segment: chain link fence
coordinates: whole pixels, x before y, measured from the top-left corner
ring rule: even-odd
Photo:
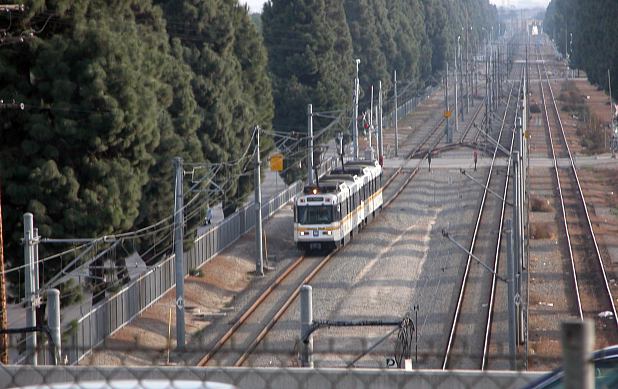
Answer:
[[[442,388],[446,389],[469,388],[521,388],[535,379],[539,374],[515,372],[491,372],[416,370],[412,371],[398,370],[361,369],[347,370],[335,369],[265,368],[261,369],[245,368],[194,368],[160,367],[149,368],[135,367],[48,367],[2,366],[0,370],[0,389],[35,385],[39,388],[70,388],[91,389],[116,388],[120,389],[157,388],[189,389],[206,388],[250,388],[254,389],[269,388],[273,389],[314,388],[318,389],[406,388]],[[223,386],[214,386],[216,382]]]

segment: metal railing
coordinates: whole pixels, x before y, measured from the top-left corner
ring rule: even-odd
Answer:
[[[425,88],[422,94],[417,96],[413,97],[397,107],[397,114],[399,119],[403,118],[412,112],[422,101],[426,99],[435,91],[435,87],[429,87]],[[394,110],[383,117],[383,124],[384,128],[390,128],[394,127]]]

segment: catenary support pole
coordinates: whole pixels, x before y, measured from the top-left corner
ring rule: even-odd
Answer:
[[[512,221],[507,218],[506,223],[507,253],[507,269],[508,281],[507,300],[508,322],[508,338],[509,352],[510,370],[516,370],[516,342],[517,336],[516,327],[517,323],[516,319],[515,296],[515,261],[513,249],[514,231],[512,228]]]
[[[175,288],[176,300],[176,330],[177,350],[182,351],[185,349],[185,328],[184,305],[184,273],[183,242],[184,216],[183,193],[183,182],[184,174],[182,157],[174,157],[175,175],[175,202],[174,221],[175,231],[174,236],[175,258],[175,278],[176,284]]]
[[[455,70],[454,68],[455,81],[455,132],[459,133],[459,112],[458,108],[459,108],[458,96],[459,92],[458,77],[458,65],[460,46],[460,40],[461,36],[457,35],[457,43],[455,57]]]
[[[308,143],[307,166],[307,185],[314,185],[315,182],[313,166],[314,166],[314,159],[313,161],[314,154],[313,150],[314,150],[313,124],[313,115],[312,104],[308,104],[307,108],[308,124]]]
[[[260,129],[257,125],[255,128],[255,160],[254,183],[255,197],[254,201],[255,211],[255,221],[256,229],[255,233],[256,247],[256,269],[255,271],[257,276],[264,276],[263,257],[262,224],[262,217],[261,210],[262,206],[261,189],[261,177],[260,144]]]
[[[24,256],[26,265],[25,270],[25,286],[26,314],[26,327],[36,327],[36,305],[35,301],[36,293],[34,279],[34,238],[33,217],[32,213],[26,213],[23,218],[24,224]],[[27,362],[32,365],[37,365],[37,344],[36,333],[27,333],[26,338]]]
[[[378,101],[378,118],[377,116],[378,124],[378,159],[381,166],[383,166],[384,160],[384,156],[383,133],[383,108],[382,106],[383,102],[382,83],[380,80],[379,84]]]
[[[397,158],[399,151],[399,145],[398,122],[398,105],[397,82],[397,72],[398,71],[394,70],[394,97],[395,101],[394,106],[394,115],[395,137],[395,155]]]
[[[372,84],[371,86],[371,90],[370,111],[369,119],[368,140],[368,146],[371,150],[372,148],[372,133],[374,129],[373,115],[374,115],[373,109],[374,105],[374,88]]]
[[[360,59],[355,59],[356,67],[356,74],[354,90],[354,108],[353,131],[353,158],[358,161],[359,155],[358,122],[358,114],[359,92],[359,69]]]
[[[449,72],[448,65],[448,61],[446,64],[445,88],[445,107],[446,117],[447,115],[445,122],[445,130],[447,138],[447,143],[452,143],[452,135],[449,123],[449,115],[450,111],[448,95],[449,85],[449,81],[448,83],[449,78],[448,74]]]
[[[47,295],[48,327],[54,344],[52,348],[50,344],[50,355],[52,363],[59,366],[62,362],[61,357],[61,332],[60,309],[60,293],[58,289],[53,288],[48,290]]]
[[[301,326],[300,330],[301,334],[301,339],[305,339],[305,334],[308,333],[310,328],[313,323],[312,300],[312,287],[309,285],[303,285],[300,292]],[[301,367],[313,367],[313,359],[312,355],[313,351],[313,337],[311,334],[305,343],[302,344],[301,359]]]
[[[595,387],[594,364],[592,356],[592,352],[594,343],[594,327],[592,322],[588,320],[573,320],[571,321],[563,322],[561,327],[562,347],[562,352],[564,371],[564,384],[566,389],[591,389]]]
[[[1,200],[1,190],[0,193],[0,305],[0,329],[4,330],[8,328],[8,319],[7,315],[8,311],[7,306],[6,281],[4,256],[3,233],[3,224]],[[8,334],[0,334],[0,363],[5,365],[9,363],[9,353],[8,346],[9,348]]]

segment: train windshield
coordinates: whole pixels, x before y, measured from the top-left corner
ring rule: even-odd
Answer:
[[[328,224],[332,223],[333,219],[333,210],[332,206],[298,206],[297,211],[297,220],[299,224]]]

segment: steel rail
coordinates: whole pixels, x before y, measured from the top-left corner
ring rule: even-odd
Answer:
[[[600,251],[591,221],[590,215],[582,188],[580,182],[578,174],[566,136],[563,125],[556,102],[552,87],[546,69],[546,76],[552,98],[554,110],[557,117],[560,129],[568,154],[570,162],[570,166],[574,175],[577,188],[584,210],[587,224],[594,245],[596,257],[598,263],[603,277],[605,290],[610,303],[615,324],[618,329],[618,318],[615,305]]]
[[[506,206],[506,200],[508,195],[509,183],[508,177],[511,175],[512,153],[515,141],[515,132],[513,132],[511,137],[510,152],[508,159],[505,186],[504,185],[503,200],[501,210],[497,242],[497,247],[494,259],[493,271],[497,273],[499,265],[501,243],[503,231]],[[481,370],[485,370],[488,362],[491,327],[493,320],[493,310],[495,299],[497,280],[496,274],[492,274],[492,283],[490,293],[490,297],[488,305],[488,310],[482,359],[481,366]],[[522,72],[520,84],[517,95],[518,97],[520,95],[523,88],[523,77],[524,69],[522,66]],[[517,113],[517,102],[516,100],[515,115],[513,125],[514,127],[516,125]]]
[[[274,316],[260,332],[247,349],[235,363],[234,366],[238,367],[242,366],[249,356],[283,315],[299,294],[302,285],[310,282],[313,278],[331,259],[337,251],[335,251],[328,256],[296,287],[294,291],[284,303]],[[385,202],[383,206],[388,207],[401,194],[420,170],[422,162],[426,159],[426,154],[417,164],[413,171],[410,173],[404,182],[390,199]],[[425,138],[415,151],[410,152],[406,158],[409,159],[413,158],[420,149],[436,132],[441,126],[445,119],[441,119],[438,123]],[[473,118],[468,124],[467,129],[471,127],[481,108],[479,108]],[[434,144],[432,148],[439,144],[445,134],[442,134]],[[394,177],[402,171],[402,166],[391,176]],[[390,184],[393,180],[389,180],[386,185]]]
[[[576,308],[580,319],[583,319],[583,313],[581,305],[581,300],[579,292],[579,286],[578,279],[575,267],[575,262],[570,235],[569,227],[567,219],[561,182],[557,162],[554,145],[554,140],[552,134],[548,108],[543,85],[544,81],[542,75],[540,66],[537,62],[537,68],[539,75],[539,82],[545,117],[548,132],[551,154],[553,162],[553,166],[558,189],[563,225],[565,229],[572,275],[573,285],[576,297]],[[539,50],[539,56],[542,60],[542,55]],[[547,73],[546,68],[544,73]]]
[[[468,254],[464,273],[462,277],[460,290],[456,307],[451,323],[451,327],[442,365],[442,370],[446,370],[448,366],[458,323],[468,278],[472,256]],[[496,145],[493,155],[481,201],[479,208],[478,214],[474,229],[470,246],[469,253],[473,253],[475,248],[476,242],[481,221],[485,207],[488,192],[487,188],[491,182],[493,170],[498,152],[499,147]],[[498,139],[498,145],[501,139],[505,125],[508,109],[505,109],[504,115]],[[509,99],[512,96],[512,87],[509,95]]]
[[[289,277],[292,272],[298,268],[305,256],[301,255],[283,272],[278,276],[274,282],[262,291],[262,292],[240,317],[231,328],[227,330],[223,336],[219,338],[211,350],[199,360],[197,366],[206,366],[221,349],[246,321],[285,279]],[[274,325],[285,312],[297,296],[302,285],[310,281],[341,249],[341,248],[335,250],[321,260],[311,272],[294,290],[274,316],[259,333],[247,349],[236,361],[234,365],[241,366]],[[421,143],[417,146],[407,155],[406,159],[412,159],[421,149],[439,130],[445,119],[441,118],[438,122],[423,139]],[[423,158],[401,187],[383,206],[389,206],[410,182],[420,169],[420,164],[424,158]],[[393,181],[403,170],[403,166],[400,166],[389,178],[384,185],[383,188],[390,186]],[[438,138],[436,145],[440,142],[444,135]]]

